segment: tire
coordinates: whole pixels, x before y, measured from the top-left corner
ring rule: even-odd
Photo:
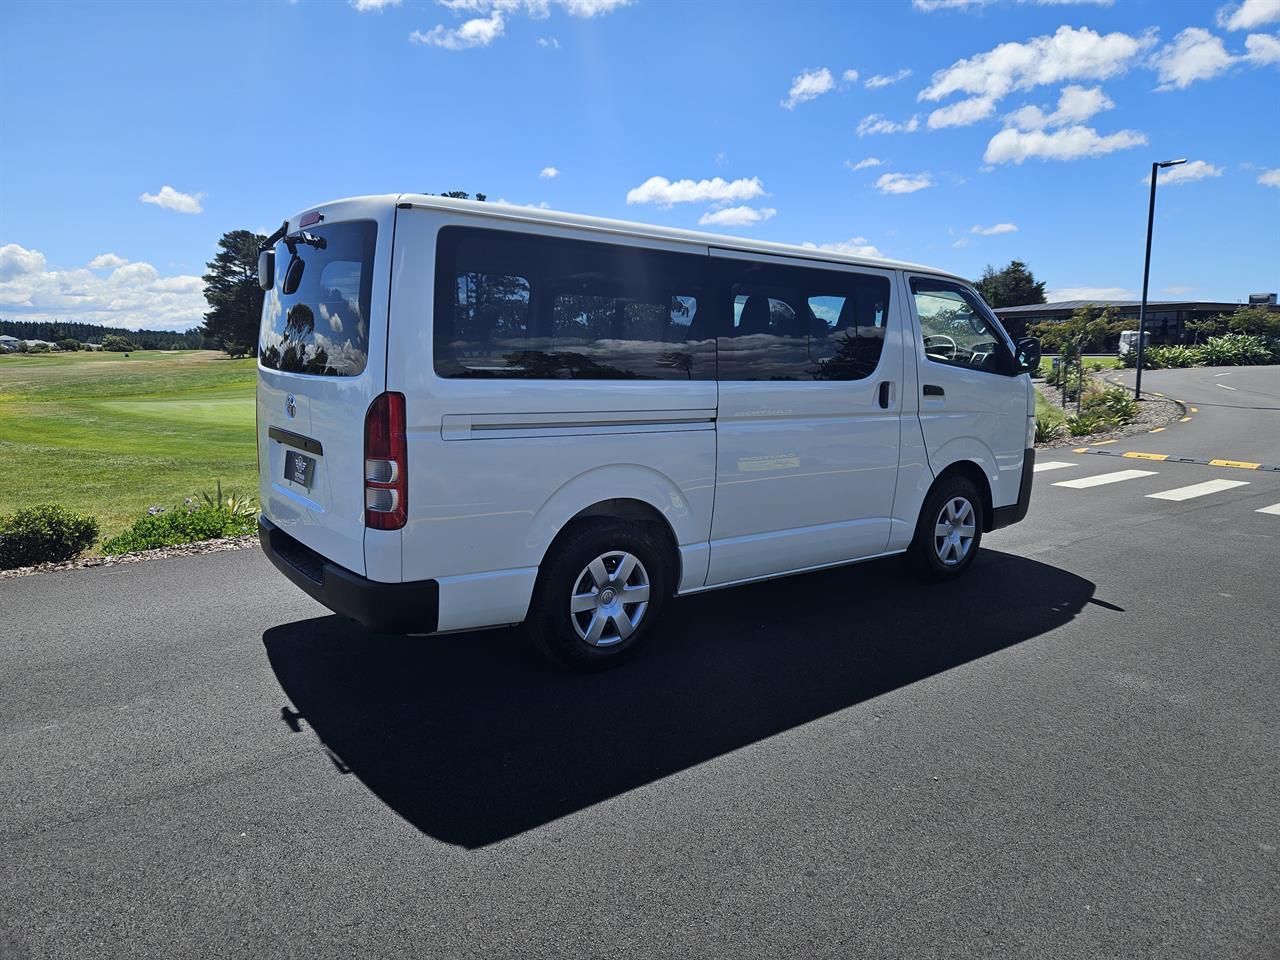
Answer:
[[[649,635],[661,613],[672,579],[668,548],[649,526],[617,519],[585,522],[567,532],[545,559],[535,587],[526,628],[535,646],[559,666],[581,672],[606,669],[627,660]]]
[[[984,521],[982,498],[972,481],[958,474],[943,478],[932,488],[923,505],[914,537],[907,554],[909,563],[917,574],[928,580],[951,580],[960,576],[971,566],[980,546]],[[938,533],[946,526],[946,535]]]

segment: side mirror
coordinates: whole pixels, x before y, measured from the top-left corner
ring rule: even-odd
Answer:
[[[274,285],[274,249],[267,248],[259,251],[258,260],[258,278],[261,289],[265,291],[270,290]]]
[[[301,284],[305,263],[301,258],[294,254],[288,263],[282,285],[282,293],[287,296],[295,293]]]
[[[1033,374],[1038,370],[1042,354],[1040,339],[1033,337],[1026,337],[1017,341],[1015,355],[1016,364],[1019,372],[1029,372]]]

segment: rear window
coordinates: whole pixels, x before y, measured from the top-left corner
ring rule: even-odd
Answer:
[[[260,363],[265,367],[282,371],[325,376],[358,376],[366,367],[376,226],[375,221],[352,221],[328,225],[317,225],[280,241],[275,248],[275,286],[265,294],[259,344]],[[304,235],[321,240],[323,247],[296,239]]]

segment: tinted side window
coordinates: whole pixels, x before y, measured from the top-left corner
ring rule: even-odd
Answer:
[[[705,331],[709,312],[702,292],[705,258],[599,243],[574,241],[452,226],[441,231],[438,245],[435,322],[435,369],[444,377],[516,377],[546,379],[713,379],[715,374],[714,338]]]
[[[998,373],[1008,373],[1012,371],[1008,350],[998,329],[979,304],[974,296],[957,285],[920,278],[912,278],[911,287],[921,327],[922,343],[927,359],[934,362]]]
[[[727,325],[728,335],[719,341],[720,380],[857,380],[873,374],[883,349],[890,294],[888,278],[848,272],[785,267],[771,264],[729,262],[724,265],[732,314]]]

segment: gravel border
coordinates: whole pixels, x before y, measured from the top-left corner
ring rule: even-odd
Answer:
[[[0,570],[0,580],[50,572],[118,565],[172,557],[189,556],[246,549],[258,546],[257,533],[240,536],[209,540],[117,555],[82,558],[60,563],[48,563],[5,570]]]
[[[1150,432],[1154,429],[1179,421],[1186,413],[1186,407],[1174,400],[1147,395],[1139,403],[1139,415],[1130,423],[1121,425],[1110,431],[1071,437],[1063,426],[1063,435],[1051,441],[1036,443],[1036,449],[1048,449],[1085,446],[1111,440],[1116,440]],[[1058,409],[1064,409],[1060,402],[1060,391],[1046,385],[1044,380],[1036,380],[1036,386],[1049,404]],[[1121,384],[1089,373],[1089,379],[1100,387],[1124,387]],[[1066,411],[1071,416],[1075,411],[1075,402],[1069,402]]]

